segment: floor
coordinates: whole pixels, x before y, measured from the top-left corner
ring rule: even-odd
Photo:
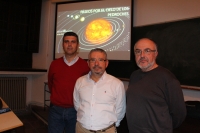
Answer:
[[[30,133],[47,133],[47,125],[48,111],[48,107],[45,108],[45,111],[43,107],[35,106],[31,106],[31,107],[30,111],[26,111],[18,112],[16,114],[23,123],[24,125],[22,129],[22,127],[14,130],[3,132],[6,133],[23,133],[21,132]],[[200,117],[198,118],[194,118],[196,117],[189,115],[191,116],[187,116],[185,120],[179,128],[176,129],[175,128],[173,133],[200,133]],[[119,127],[117,129],[118,133],[128,133],[127,123],[125,117],[121,122]]]
[[[36,110],[34,111],[30,110],[32,109],[29,109],[21,111],[14,112],[22,122],[24,124],[23,127],[21,127],[11,130],[3,132],[4,133],[48,133],[47,122],[48,110],[44,111],[43,107],[33,106],[33,110]],[[39,115],[35,112],[36,111],[37,111],[38,109],[38,113],[42,114],[40,115]]]

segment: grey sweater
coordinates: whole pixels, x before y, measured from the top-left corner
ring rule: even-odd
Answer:
[[[174,128],[178,128],[185,118],[186,114],[186,107],[184,101],[183,94],[179,82],[171,72],[164,68],[158,65],[158,67],[148,72],[142,72],[141,70],[137,70],[131,74],[129,85],[127,92],[127,105],[126,114],[129,131],[129,133],[172,133]]]

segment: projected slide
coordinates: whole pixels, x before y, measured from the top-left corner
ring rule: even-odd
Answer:
[[[56,27],[55,50],[55,55],[59,55],[59,54],[63,53],[62,40],[63,34],[66,32],[72,31],[78,34],[79,38],[80,47],[79,53],[82,58],[86,59],[89,51],[94,48],[101,48],[105,50],[109,55],[110,59],[119,60],[130,60],[131,31],[132,27],[131,26],[131,5],[129,6],[110,6],[106,7],[94,8],[75,9],[73,10],[68,8],[64,8],[64,6],[60,7],[57,13]],[[116,54],[120,55],[121,59],[116,59]],[[72,8],[70,5],[68,7]],[[77,7],[80,8],[80,5]]]

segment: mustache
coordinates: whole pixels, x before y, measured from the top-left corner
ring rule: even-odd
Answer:
[[[103,67],[101,67],[97,65],[96,65],[92,68],[94,69],[98,68],[101,69]]]
[[[147,60],[145,57],[141,57],[139,60],[139,62],[146,60],[144,61],[148,61]]]

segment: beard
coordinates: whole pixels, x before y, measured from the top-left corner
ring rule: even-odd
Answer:
[[[143,71],[148,71],[152,69],[150,69],[155,63],[155,61],[149,62],[149,60],[147,59],[141,58],[137,63],[138,67]],[[142,65],[140,65],[140,63],[143,59],[144,60],[148,62],[148,64],[144,66]]]
[[[93,73],[95,73],[97,75],[102,75],[104,71],[103,72],[102,67],[98,66],[94,66],[93,69]],[[95,69],[102,70],[100,71],[95,71]]]

